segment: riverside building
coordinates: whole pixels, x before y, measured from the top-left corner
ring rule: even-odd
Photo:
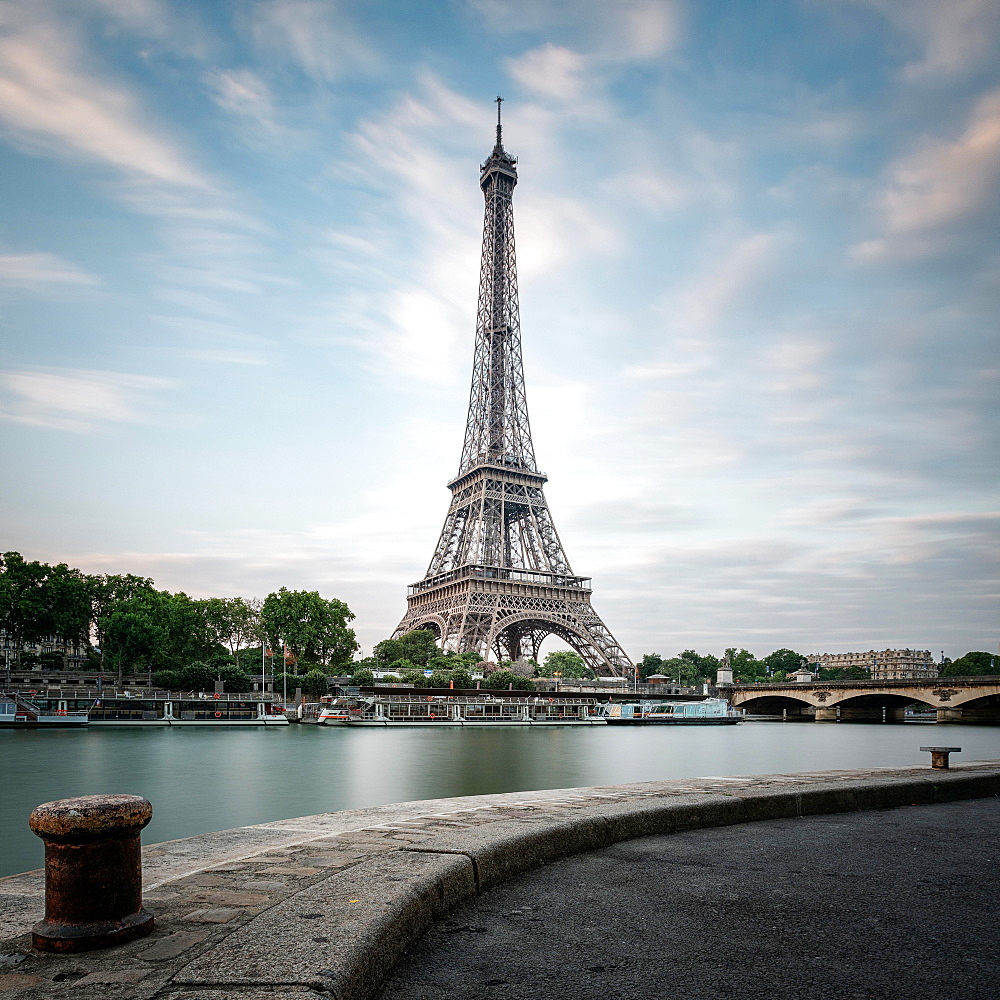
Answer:
[[[866,652],[809,654],[806,658],[808,664],[813,667],[828,669],[840,669],[852,667],[861,667],[870,673],[872,680],[888,680],[933,678],[938,676],[939,670],[930,650],[886,649],[880,651],[870,650]]]

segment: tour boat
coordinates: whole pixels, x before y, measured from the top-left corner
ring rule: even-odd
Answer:
[[[95,698],[72,697],[64,695],[33,698],[33,702],[43,711],[61,718],[80,715],[93,726],[230,726],[287,726],[288,722],[283,705],[235,694],[185,693],[142,691],[130,692],[110,691]]]
[[[552,698],[543,696],[486,694],[424,695],[415,692],[402,694],[380,694],[338,698],[322,708],[316,723],[323,726],[366,727],[520,727],[564,725],[584,726],[605,725],[607,720],[599,715],[595,699],[582,697]]]
[[[53,710],[47,706],[35,702],[18,694],[0,693],[0,726],[21,727],[31,728],[36,727],[74,727],[87,726],[89,721],[87,711],[71,710],[64,707]]]
[[[601,711],[609,724],[624,725],[735,725],[745,717],[741,711],[732,707],[726,699],[709,698],[701,701],[687,702],[645,702],[603,705]]]

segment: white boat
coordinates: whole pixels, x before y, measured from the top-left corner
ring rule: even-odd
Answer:
[[[560,725],[583,726],[605,725],[607,720],[600,716],[595,699],[575,696],[557,698],[513,693],[509,695],[491,694],[423,695],[415,692],[403,694],[382,694],[342,697],[323,707],[317,719],[318,725],[350,727],[533,727]]]
[[[51,709],[30,699],[15,693],[0,693],[0,726],[33,728],[76,727],[88,726],[89,720],[87,711],[73,710],[62,708]]]
[[[671,702],[645,702],[602,705],[601,710],[609,724],[620,725],[735,725],[744,719],[744,713],[732,707],[726,699],[710,698],[699,701]]]
[[[288,726],[283,704],[237,694],[181,693],[145,691],[137,692],[109,691],[93,698],[65,696],[33,697],[32,702],[49,715],[63,713],[64,718],[82,713],[92,726],[128,726],[139,727],[162,726]]]

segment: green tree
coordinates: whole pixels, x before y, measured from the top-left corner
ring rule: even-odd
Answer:
[[[444,652],[430,657],[426,662],[425,669],[430,669],[433,671],[448,671],[458,664],[457,656],[450,652]]]
[[[689,686],[696,684],[701,676],[699,666],[688,658],[680,656],[663,661],[661,672],[677,684]]]
[[[416,687],[424,687],[429,686],[429,679],[425,677],[422,670],[418,668],[404,668],[396,670],[394,665],[393,669],[401,676],[403,681]]]
[[[91,603],[91,619],[94,633],[100,653],[102,669],[105,663],[106,638],[105,627],[117,607],[142,595],[147,595],[154,592],[153,580],[129,574],[124,575],[105,575],[89,576],[87,580]]]
[[[535,687],[530,678],[517,674],[510,670],[498,669],[487,676],[485,684],[490,690],[506,690],[512,685],[514,690],[534,691]]]
[[[373,657],[381,665],[393,664],[406,660],[420,668],[427,667],[433,668],[429,661],[433,659],[438,660],[450,658],[456,654],[440,650],[432,632],[425,629],[415,629],[396,639],[386,639],[376,644],[373,649]]]
[[[322,670],[314,669],[307,672],[301,679],[301,686],[304,693],[316,696],[329,694],[329,678]]]
[[[735,680],[741,680],[745,682],[758,680],[766,677],[766,668],[763,662],[758,660],[746,649],[727,648],[726,652]]]
[[[694,666],[694,681],[704,678],[714,680],[716,671],[720,665],[720,660],[712,654],[699,655],[696,651],[688,649],[679,654],[679,658]]]
[[[283,587],[278,592],[269,594],[261,607],[261,625],[269,641],[274,646],[286,645],[297,658],[337,666],[349,664],[358,647],[355,634],[347,623],[356,617],[344,602],[335,599],[325,600],[318,592],[290,591]]]
[[[375,682],[375,678],[373,672],[367,668],[362,668],[355,671],[353,675],[353,681],[356,686],[372,686]]]
[[[161,690],[172,691],[178,691],[182,690],[181,677],[180,671],[174,670],[161,670],[154,672],[152,679],[154,685]]]
[[[796,672],[805,662],[806,658],[793,650],[785,648],[781,648],[765,656],[762,661],[765,665],[769,674],[774,675],[780,671],[787,675]]]
[[[212,641],[228,649],[234,663],[239,663],[239,652],[254,639],[259,639],[261,630],[260,615],[261,602],[257,600],[248,600],[237,598],[211,598],[199,603]]]
[[[136,599],[115,607],[100,621],[104,638],[102,651],[117,671],[120,679],[123,673],[135,671],[141,663],[152,663],[158,652],[167,646],[168,632],[149,601]]]
[[[208,664],[200,661],[196,661],[187,664],[177,672],[180,690],[191,691],[208,691],[213,690],[217,679],[217,670]]]
[[[4,553],[0,559],[0,628],[4,629],[14,649],[15,663],[21,665],[24,644],[38,642],[52,630],[50,604],[46,590],[46,581],[50,568],[44,563],[24,560],[20,553],[13,551]]]
[[[542,676],[550,678],[559,674],[562,679],[594,679],[596,675],[579,654],[574,651],[566,650],[549,652],[545,657],[543,665],[535,672]]]
[[[644,654],[639,664],[639,675],[643,680],[655,674],[664,673],[664,661],[659,655],[655,653]]]
[[[456,689],[471,689],[473,686],[473,680],[470,671],[464,667],[459,667],[451,671],[451,679]]]
[[[203,608],[204,602],[194,600],[182,592],[174,594],[161,590],[153,604],[167,633],[165,644],[154,653],[154,665],[168,668],[178,667],[192,660],[211,660],[218,647],[214,641],[206,620]]]
[[[373,654],[372,658],[376,663],[383,664],[396,662],[405,658],[406,648],[400,640],[396,639],[386,639],[376,644],[373,649]]]
[[[45,583],[45,596],[51,633],[72,644],[89,646],[91,626],[91,605],[89,579],[82,573],[61,563],[49,569]]]
[[[821,681],[854,680],[865,680],[870,679],[870,672],[863,667],[854,665],[847,667],[819,668],[817,672],[817,679]]]
[[[941,676],[971,676],[994,675],[1000,672],[1000,658],[993,654],[981,651],[970,651],[945,666],[941,672]]]
[[[416,629],[404,634],[398,641],[403,645],[402,657],[408,659],[420,667],[426,667],[430,659],[440,654],[434,635],[429,629]]]

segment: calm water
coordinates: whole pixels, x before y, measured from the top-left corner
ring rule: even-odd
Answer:
[[[1000,727],[970,726],[748,723],[722,728],[615,727],[548,729],[338,730],[304,726],[258,730],[195,728],[108,729],[0,732],[0,876],[42,866],[42,843],[27,830],[27,818],[34,805],[53,799],[108,791],[144,794],[154,805],[154,818],[142,837],[146,843],[313,813],[417,799],[696,776],[745,774],[929,763],[919,746],[938,743],[964,747],[960,759],[1000,759]]]

